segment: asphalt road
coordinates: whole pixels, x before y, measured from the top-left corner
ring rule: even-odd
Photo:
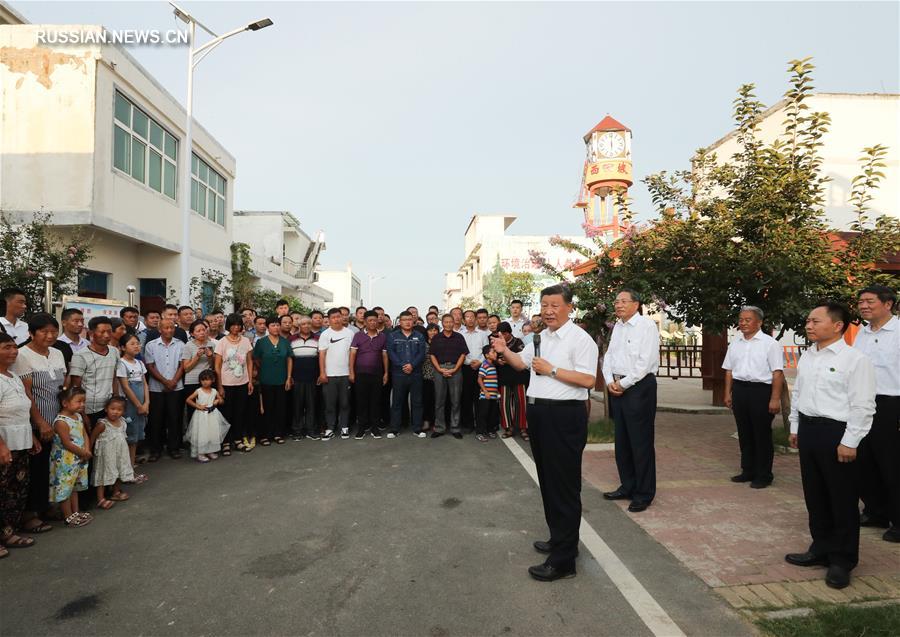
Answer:
[[[0,635],[421,635],[429,637],[476,635],[649,635],[654,634],[583,545],[576,578],[545,584],[529,579],[526,568],[542,561],[530,543],[547,535],[537,486],[500,439],[487,444],[444,437],[435,441],[403,435],[396,439],[290,442],[202,465],[194,462],[164,460],[147,468],[151,481],[131,488],[132,499],[107,511],[95,511],[95,522],[81,529],[56,528],[31,549],[16,551],[0,563]],[[753,632],[711,590],[592,487],[584,487],[585,519],[686,635],[744,635]]]

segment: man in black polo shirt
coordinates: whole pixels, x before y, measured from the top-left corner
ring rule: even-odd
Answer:
[[[460,412],[462,381],[461,369],[468,353],[468,347],[465,340],[461,334],[453,330],[453,317],[446,313],[442,318],[442,331],[431,340],[429,353],[434,370],[435,402],[435,426],[431,437],[436,438],[446,434],[446,422],[445,401],[449,394],[450,400],[450,432],[456,439],[463,438],[460,429]]]

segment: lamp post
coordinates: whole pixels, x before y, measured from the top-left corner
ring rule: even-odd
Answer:
[[[194,68],[217,46],[226,39],[245,31],[256,31],[272,25],[273,21],[267,17],[233,30],[222,35],[218,35],[171,1],[176,17],[188,24],[190,37],[187,76],[186,116],[185,137],[180,154],[182,163],[180,191],[182,212],[182,245],[180,262],[181,266],[180,279],[181,289],[180,298],[183,305],[190,305],[189,285],[190,281],[190,220],[191,210],[190,203],[191,181],[192,147],[192,101]],[[197,25],[214,38],[198,47],[194,46],[195,33]]]
[[[136,286],[129,284],[126,288],[128,295],[128,305],[131,307],[135,307],[135,300]]]
[[[44,311],[49,314],[53,314],[53,290],[54,274],[49,271],[41,273],[45,281],[44,302]]]
[[[368,297],[366,301],[371,306],[373,302],[372,292],[374,282],[385,278],[385,276],[374,275],[372,274],[367,274],[368,284]]]

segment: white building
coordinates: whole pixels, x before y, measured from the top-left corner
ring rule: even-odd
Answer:
[[[181,171],[181,147],[186,117],[184,107],[121,47],[99,43],[41,44],[37,33],[78,32],[102,38],[103,27],[86,25],[31,25],[6,8],[0,17],[10,24],[0,25],[0,109],[0,209],[20,221],[42,210],[53,214],[52,222],[63,235],[73,226],[87,227],[93,235],[93,257],[80,277],[80,294],[102,298],[127,299],[126,286],[137,286],[143,310],[159,307],[172,292],[179,293],[182,220],[178,182]],[[201,126],[195,123],[192,160],[190,276],[200,276],[202,267],[230,274],[230,247],[232,232],[232,203],[236,170],[235,158]]]
[[[306,306],[312,308],[322,308],[332,301],[333,296],[331,292],[316,284],[319,279],[318,265],[321,252],[326,249],[324,232],[318,231],[314,239],[304,232],[297,218],[288,211],[254,211],[234,210],[233,231],[235,240],[249,245],[252,259],[252,269],[256,279],[254,283],[260,287],[276,291],[280,294],[295,296]]]
[[[859,159],[863,154],[861,149],[879,144],[888,146],[885,175],[870,204],[874,217],[881,213],[900,217],[900,99],[900,94],[884,94],[817,93],[807,99],[808,112],[827,112],[831,118],[830,130],[823,137],[819,153],[823,160],[821,169],[823,175],[832,179],[826,186],[825,214],[830,225],[839,230],[847,230],[855,216],[848,200],[851,192],[851,180],[861,172]],[[782,100],[764,112],[758,128],[758,138],[765,143],[771,143],[782,133],[784,126],[786,100]],[[715,153],[719,162],[728,162],[739,149],[736,130],[710,145],[707,149]]]
[[[465,232],[464,247],[464,258],[457,271],[446,274],[443,298],[445,310],[458,305],[463,298],[472,297],[479,305],[483,300],[484,277],[499,263],[506,272],[529,272],[533,274],[536,282],[531,299],[521,299],[536,308],[540,289],[557,282],[542,271],[539,264],[533,257],[539,254],[558,270],[571,268],[579,262],[578,256],[558,246],[551,245],[549,236],[531,235],[510,235],[505,232],[518,217],[506,215],[473,215]],[[592,240],[582,236],[567,236],[560,238],[593,249],[597,248]]]
[[[348,307],[352,312],[362,303],[361,282],[359,278],[352,270],[352,265],[348,262],[346,270],[323,270],[319,271],[318,285],[331,292],[334,296],[330,307]]]

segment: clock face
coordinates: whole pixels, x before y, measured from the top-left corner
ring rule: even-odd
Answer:
[[[608,132],[599,137],[598,143],[600,153],[605,157],[610,158],[621,155],[625,149],[625,142],[622,136],[613,132]]]

